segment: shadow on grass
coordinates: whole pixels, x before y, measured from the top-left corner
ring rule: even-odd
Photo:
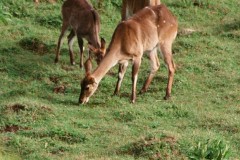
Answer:
[[[25,38],[24,38],[19,41],[19,45],[24,49],[38,54],[39,55],[45,55],[45,54],[54,52],[55,48],[55,45],[48,45],[39,39],[35,37],[27,37]]]
[[[134,156],[134,158],[139,159],[137,158],[156,159],[185,159],[185,157],[181,152],[177,143],[178,143],[175,137],[163,135],[159,137],[152,136],[144,137],[141,139],[135,142],[130,143],[120,148],[120,150],[118,154],[125,154]]]
[[[221,25],[220,28],[224,30],[226,32],[230,31],[239,30],[240,28],[240,21],[235,21],[233,22]]]
[[[215,34],[217,34],[223,37],[230,38],[234,40],[240,41],[240,21],[231,21],[233,22],[222,24],[223,25],[218,25],[215,29]]]

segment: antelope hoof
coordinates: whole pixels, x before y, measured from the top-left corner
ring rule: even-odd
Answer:
[[[131,103],[134,104],[135,102],[135,100],[131,100]]]
[[[142,94],[146,92],[148,90],[144,89],[141,89],[139,93],[140,94]]]
[[[166,95],[164,98],[164,100],[168,100],[172,98],[171,97],[170,95]]]
[[[88,103],[89,99],[90,98],[84,99],[79,98],[78,104],[80,105],[84,105],[84,104]]]
[[[83,69],[83,65],[81,64],[78,66],[82,69]]]
[[[119,96],[119,91],[116,90],[118,89],[116,89],[113,94],[115,96]]]
[[[56,57],[54,62],[57,63],[58,63],[58,59]]]
[[[85,104],[83,102],[79,100],[78,104],[81,105]]]

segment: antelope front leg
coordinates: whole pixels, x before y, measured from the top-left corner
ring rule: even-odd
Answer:
[[[73,45],[75,34],[73,30],[71,30],[70,34],[68,36],[68,44],[69,48],[70,60],[71,65],[75,65],[74,58],[73,49],[72,45],[73,47]]]
[[[157,48],[153,49],[149,54],[149,55],[151,66],[151,70],[148,76],[148,77],[145,82],[140,92],[141,93],[142,93],[146,92],[149,87],[150,84],[155,74],[159,68],[160,66],[159,60],[157,54]]]
[[[81,69],[82,67],[83,69],[83,64],[84,66],[83,61],[83,39],[81,37],[77,36],[78,40],[78,44],[80,49],[80,65],[79,63]]]
[[[132,72],[132,91],[131,102],[134,103],[135,103],[136,99],[136,87],[137,83],[138,73],[141,63],[141,57],[133,61]]]
[[[173,82],[175,69],[174,66],[175,66],[173,61],[172,60],[168,60],[167,64],[168,68],[168,73],[169,71],[168,76],[168,82],[166,90],[166,94],[164,98],[166,100],[170,98],[171,96],[171,91]]]
[[[166,94],[164,98],[165,100],[170,99],[171,95],[171,91],[174,77],[175,69],[175,65],[173,61],[172,54],[172,52],[171,45],[164,45],[166,46],[162,46],[161,49],[163,53],[165,63],[167,64],[168,70],[168,82],[166,90]]]
[[[119,64],[118,79],[114,93],[114,95],[118,95],[120,90],[121,84],[123,79],[128,65],[128,61],[125,62],[121,64]]]
[[[58,63],[59,59],[60,49],[62,45],[63,41],[63,38],[68,27],[68,25],[65,21],[65,23],[63,22],[60,36],[59,37],[57,47],[55,61],[55,63]]]

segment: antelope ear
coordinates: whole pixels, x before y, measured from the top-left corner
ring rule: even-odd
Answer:
[[[90,56],[84,64],[85,72],[86,75],[89,75],[91,73],[92,67],[92,62]]]
[[[88,43],[88,47],[90,51],[94,53],[98,51],[97,50],[93,45],[89,44]]]
[[[105,39],[101,37],[101,49],[105,49],[106,43]]]
[[[89,80],[89,81],[91,84],[95,84],[96,86],[97,82],[96,81],[92,76]]]

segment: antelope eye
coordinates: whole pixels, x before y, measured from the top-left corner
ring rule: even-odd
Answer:
[[[88,86],[86,86],[86,90],[89,90],[91,88]]]

